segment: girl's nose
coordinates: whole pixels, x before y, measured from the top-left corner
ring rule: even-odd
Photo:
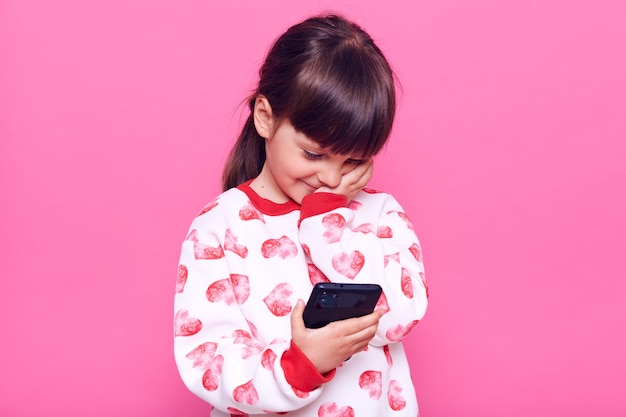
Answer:
[[[328,187],[333,188],[337,187],[340,184],[342,177],[341,167],[327,166],[323,168],[325,169],[319,171],[317,175],[318,180]]]

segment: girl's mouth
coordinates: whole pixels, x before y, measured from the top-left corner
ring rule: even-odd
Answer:
[[[317,188],[318,187],[314,187],[305,181],[303,179],[302,182],[305,186],[310,192],[314,192]]]

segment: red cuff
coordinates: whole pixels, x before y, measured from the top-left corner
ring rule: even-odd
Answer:
[[[289,349],[285,352],[281,358],[281,365],[284,371],[287,382],[295,388],[306,393],[312,391],[324,383],[329,382],[334,377],[336,370],[334,369],[322,375],[319,372],[308,358],[292,341]]]
[[[318,193],[312,193],[305,196],[302,201],[300,211],[301,209],[299,223],[306,218],[314,216],[319,214],[328,212],[337,208],[346,207],[348,202],[347,198],[345,196],[337,194],[325,192],[320,192]]]

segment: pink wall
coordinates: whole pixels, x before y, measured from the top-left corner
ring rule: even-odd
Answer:
[[[626,7],[623,1],[512,0],[382,2],[369,0],[315,1],[191,1],[111,0],[104,2],[76,0],[0,1],[0,246],[1,302],[0,415],[9,417],[52,416],[206,416],[207,407],[184,388],[175,369],[172,353],[172,302],[179,245],[195,212],[218,192],[219,171],[241,119],[240,102],[253,85],[256,69],[272,39],[292,23],[325,8],[340,10],[364,25],[386,51],[404,85],[400,111],[392,143],[378,160],[374,185],[392,191],[412,216],[424,246],[431,293],[431,310],[407,342],[423,416],[626,416],[626,313],[625,309],[626,183]]]

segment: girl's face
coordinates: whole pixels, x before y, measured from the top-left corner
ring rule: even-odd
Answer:
[[[290,199],[301,205],[303,198],[322,186],[333,188],[338,186],[344,174],[349,172],[366,160],[357,155],[344,155],[331,153],[321,147],[314,141],[296,130],[288,120],[279,123],[266,140],[266,162],[260,175],[255,181],[259,187],[254,187],[261,196],[278,203],[284,203]]]

